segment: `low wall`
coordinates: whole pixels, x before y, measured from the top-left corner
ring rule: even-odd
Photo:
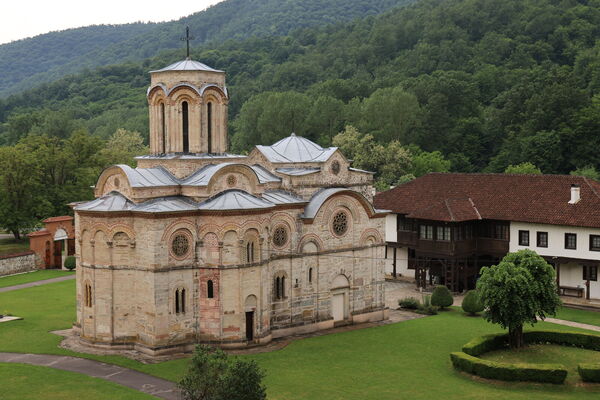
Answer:
[[[0,256],[0,276],[8,275],[36,270],[39,262],[39,257],[32,251]]]

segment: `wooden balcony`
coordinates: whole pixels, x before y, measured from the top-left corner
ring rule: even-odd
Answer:
[[[403,231],[398,231],[397,241],[399,245],[412,248],[423,255],[456,256],[468,256],[477,253],[482,253],[494,255],[503,255],[507,253],[509,249],[509,240],[502,240],[486,238],[475,238],[457,241],[426,240],[418,238],[417,232]]]
[[[505,255],[509,250],[509,241],[507,240],[496,239],[486,238],[477,238],[477,253],[488,253],[494,255]]]
[[[409,231],[397,231],[397,242],[402,245],[410,246],[411,247],[415,247],[417,243],[417,232]]]

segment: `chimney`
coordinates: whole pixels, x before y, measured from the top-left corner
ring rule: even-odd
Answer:
[[[572,184],[571,187],[571,198],[569,202],[567,203],[571,204],[575,204],[579,202],[581,198],[580,191],[580,186],[575,184]]]

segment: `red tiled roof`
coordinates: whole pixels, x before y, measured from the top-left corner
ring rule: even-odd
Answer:
[[[489,219],[572,226],[600,227],[600,183],[586,178],[567,175],[526,175],[492,174],[431,173],[388,191],[379,193],[374,198],[375,208],[386,209],[413,218],[453,222],[482,219]],[[580,186],[581,200],[575,204],[569,204],[572,184]]]
[[[51,217],[44,220],[42,221],[45,223],[57,222],[73,220],[73,217],[71,216],[57,216],[55,217]]]
[[[50,231],[49,231],[46,229],[42,229],[37,231],[32,232],[27,235],[28,237],[32,237],[41,236],[50,235]]]

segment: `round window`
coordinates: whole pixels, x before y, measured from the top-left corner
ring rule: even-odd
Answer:
[[[284,246],[287,242],[288,238],[288,233],[286,228],[282,226],[275,228],[273,235],[273,243],[276,247],[280,247]]]
[[[331,166],[331,170],[333,174],[337,175],[340,171],[340,165],[339,161],[336,160],[332,162]]]
[[[346,212],[340,211],[334,216],[332,224],[333,231],[337,236],[341,236],[345,234],[347,232],[348,228],[348,216]]]
[[[172,242],[172,250],[173,254],[177,257],[183,257],[188,254],[190,249],[190,245],[188,237],[184,233],[180,233],[175,235]]]

